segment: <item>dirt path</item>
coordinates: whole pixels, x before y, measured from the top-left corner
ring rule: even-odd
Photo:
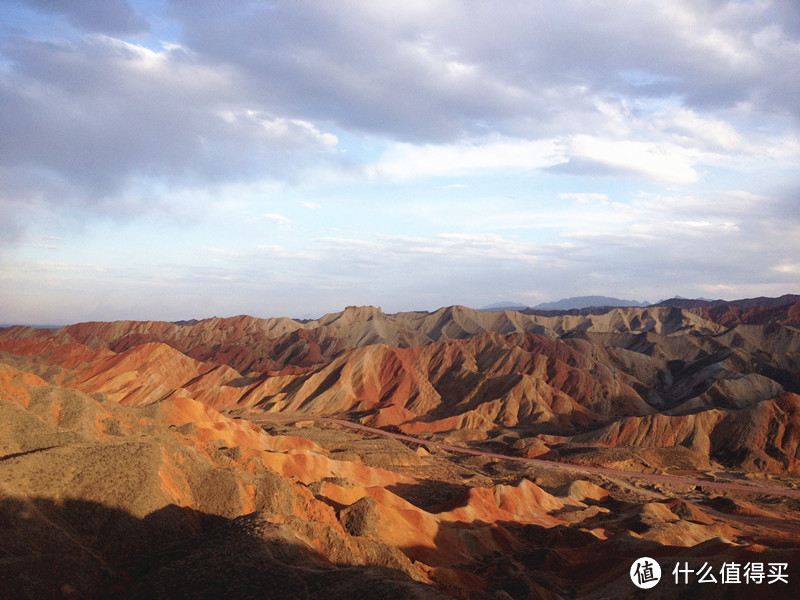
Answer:
[[[331,423],[385,437],[389,437],[430,447],[435,447],[452,452],[525,463],[543,468],[557,469],[578,473],[591,473],[611,477],[624,477],[663,483],[696,486],[706,488],[741,491],[760,494],[766,494],[800,498],[800,490],[715,481],[708,481],[686,477],[662,474],[634,472],[609,468],[574,464],[548,460],[505,455],[498,453],[422,439],[404,434],[390,432],[334,417],[327,417],[276,415],[262,413],[256,416],[251,414],[246,417],[257,422],[258,420],[286,422],[301,421],[314,421]]]

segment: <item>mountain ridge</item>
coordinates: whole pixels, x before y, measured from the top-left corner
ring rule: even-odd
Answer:
[[[773,319],[769,324],[732,323],[729,327],[706,319],[707,312],[674,307],[618,308],[588,314],[528,315],[515,311],[484,312],[457,305],[430,312],[386,314],[376,307],[350,307],[305,324],[284,318],[262,319],[246,316],[207,319],[192,325],[128,321],[81,323],[54,331],[17,328],[0,333],[0,351],[43,362],[41,373],[53,381],[89,393],[102,393],[122,404],[148,404],[172,397],[191,397],[217,409],[257,408],[268,412],[334,416],[353,413],[364,424],[398,428],[409,433],[463,431],[480,436],[497,427],[525,427],[569,437],[578,434],[581,427],[658,412],[676,416],[690,411],[745,410],[786,392],[800,394],[800,331],[779,321],[795,308],[738,313],[758,320]],[[727,312],[718,312],[719,319],[731,321]]]

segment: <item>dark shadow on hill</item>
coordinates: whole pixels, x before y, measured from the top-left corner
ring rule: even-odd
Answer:
[[[0,462],[2,462],[16,458],[27,456],[52,449],[57,446],[47,446],[45,447],[39,448],[27,451],[8,454],[0,457]]]
[[[452,503],[454,499],[460,499],[468,493],[468,487],[464,485],[430,479],[432,480],[419,480],[414,483],[398,483],[387,487],[386,489],[421,509],[431,512],[440,512]]]
[[[493,526],[503,528],[513,536],[514,544],[507,552],[475,555],[475,562],[458,566],[489,582],[487,592],[490,597],[532,600],[547,597],[567,599],[656,598],[661,600],[680,599],[747,600],[765,598],[772,600],[800,598],[800,576],[796,576],[800,558],[800,543],[775,547],[751,546],[736,544],[722,538],[713,538],[695,545],[681,546],[669,545],[641,538],[623,530],[605,539],[599,538],[586,529],[566,526],[545,527],[498,520]],[[634,585],[630,576],[631,564],[644,555],[659,562],[662,574],[660,583],[653,590],[641,590]],[[745,580],[743,574],[748,563],[762,566],[765,577],[759,582]],[[740,582],[723,582],[721,571],[726,563],[734,566],[728,573],[738,572]],[[786,582],[767,575],[775,572],[773,565],[783,564]],[[691,569],[686,582],[682,573],[677,580],[673,572],[676,565]],[[448,536],[442,527],[435,541],[437,547],[447,544]],[[701,574],[710,569],[710,583],[700,582]],[[466,527],[466,523],[452,523],[452,527]]]
[[[386,567],[354,565],[352,559],[336,564],[314,549],[314,539],[303,534],[301,528],[293,527],[291,516],[284,522],[273,522],[260,512],[233,519],[220,518],[171,505],[141,518],[100,504],[81,500],[28,499],[7,497],[0,499],[0,596],[5,600],[72,599],[220,599],[326,599],[357,600],[362,598],[435,599],[446,598],[429,586],[411,580],[400,571]]]

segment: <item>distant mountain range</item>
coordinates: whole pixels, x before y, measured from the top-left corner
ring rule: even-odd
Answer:
[[[582,309],[592,307],[645,307],[651,304],[648,302],[642,302],[634,300],[625,300],[611,297],[601,296],[582,296],[576,297],[565,298],[558,301],[543,303],[530,307],[521,303],[511,302],[502,302],[489,305],[480,309],[486,311],[511,310],[524,310],[530,308],[534,310],[565,310]]]
[[[515,310],[519,311],[524,310],[528,308],[528,306],[520,303],[508,302],[500,302],[498,303],[490,304],[478,310],[485,311],[494,311],[511,310]]]
[[[591,307],[645,307],[651,304],[648,302],[642,302],[634,300],[627,300],[604,296],[583,296],[577,297],[565,298],[555,302],[541,303],[531,308],[538,310],[564,310],[579,309]]]
[[[800,301],[800,295],[787,294],[776,298],[762,297],[729,301],[720,299],[696,298],[692,299],[678,296],[662,300],[652,304],[646,301],[628,300],[604,296],[583,296],[566,298],[553,302],[541,303],[531,307],[515,302],[501,302],[482,307],[481,311],[500,311],[505,310],[528,311],[567,311],[597,308],[644,307],[652,306],[657,307],[673,306],[684,309],[695,309],[703,307],[713,307],[730,306],[739,309],[749,310],[755,307],[777,307],[795,303]]]

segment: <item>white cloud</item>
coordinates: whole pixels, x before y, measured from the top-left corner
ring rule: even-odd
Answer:
[[[698,181],[699,175],[693,166],[697,156],[681,147],[674,144],[666,143],[608,139],[589,135],[576,135],[570,139],[568,151],[569,156],[604,166],[614,171],[637,174],[649,180],[662,183],[690,184]]]
[[[235,248],[212,247],[208,247],[203,250],[214,257],[229,258],[241,258],[244,254],[242,250]],[[215,258],[214,260],[218,260],[221,258]]]
[[[320,237],[316,241],[332,247],[344,249],[349,249],[358,251],[376,249],[382,247],[379,243],[353,238],[327,237]]]
[[[614,246],[639,248],[644,247],[649,243],[653,242],[656,238],[653,234],[645,231],[624,231],[620,232],[577,230],[564,232],[560,235],[567,239],[571,239],[591,243],[596,247],[601,246],[616,247]]]
[[[44,260],[36,260],[32,262],[33,269],[28,269],[33,272],[44,274],[67,273],[81,274],[92,273],[104,273],[114,270],[113,268],[105,265],[72,263],[64,261]]]
[[[747,142],[731,123],[720,118],[700,115],[694,110],[683,108],[678,108],[658,118],[654,125],[660,129],[673,132],[678,136],[677,143],[688,143],[718,150],[733,151],[739,151],[747,149]]]
[[[559,193],[558,198],[584,204],[597,203],[604,204],[608,202],[608,194],[602,193]]]
[[[751,218],[770,213],[773,208],[774,201],[765,196],[741,190],[728,190],[723,192],[715,192],[706,196],[698,196],[687,194],[640,193],[633,199],[632,204],[637,210],[651,214],[653,218],[662,218],[666,215],[689,216],[719,217],[735,215],[739,218]]]
[[[427,144],[422,146],[406,143],[397,143],[374,165],[368,170],[375,178],[406,179],[460,175],[472,175],[494,171],[511,170],[534,170],[563,163],[566,159],[559,143],[555,140],[531,141],[503,138],[478,140],[473,143],[434,145]]]
[[[276,118],[270,118],[253,109],[233,110],[228,109],[220,112],[220,118],[228,124],[242,132],[245,136],[280,144],[286,147],[313,147],[317,146],[327,149],[334,149],[338,143],[338,138],[335,134],[321,132],[315,125],[310,122],[298,119]]]
[[[260,244],[255,247],[257,254],[263,256],[283,261],[290,260],[301,264],[306,261],[315,260],[319,260],[319,253],[307,250],[292,250],[288,249],[283,246],[275,244]],[[247,260],[258,260],[250,252],[247,256]]]
[[[384,251],[397,255],[414,256],[435,255],[449,260],[512,261],[518,264],[535,264],[540,262],[541,245],[529,242],[521,242],[491,233],[440,233],[433,237],[427,237],[396,235],[376,235],[383,244]]]
[[[282,215],[275,213],[267,213],[258,218],[258,220],[271,222],[276,223],[280,225],[290,225],[292,220]]]
[[[419,236],[388,234],[375,234],[372,240],[353,238],[335,238],[329,237],[319,238],[317,241],[338,257],[357,256],[390,269],[401,263],[433,260],[444,261],[427,265],[433,269],[437,263],[442,266],[468,262],[480,262],[488,264],[503,260],[509,265],[538,264],[545,255],[551,256],[555,253],[568,251],[572,248],[568,243],[551,247],[532,242],[522,242],[491,233],[440,233],[433,236]]]
[[[800,262],[785,262],[780,264],[773,267],[773,270],[781,273],[795,275],[800,275]]]
[[[712,222],[704,220],[685,220],[683,221],[658,221],[640,224],[636,223],[631,226],[630,232],[635,235],[648,235],[656,238],[678,240],[682,238],[691,237],[709,240],[713,236],[732,234],[741,231],[736,223],[728,221],[718,222]]]

